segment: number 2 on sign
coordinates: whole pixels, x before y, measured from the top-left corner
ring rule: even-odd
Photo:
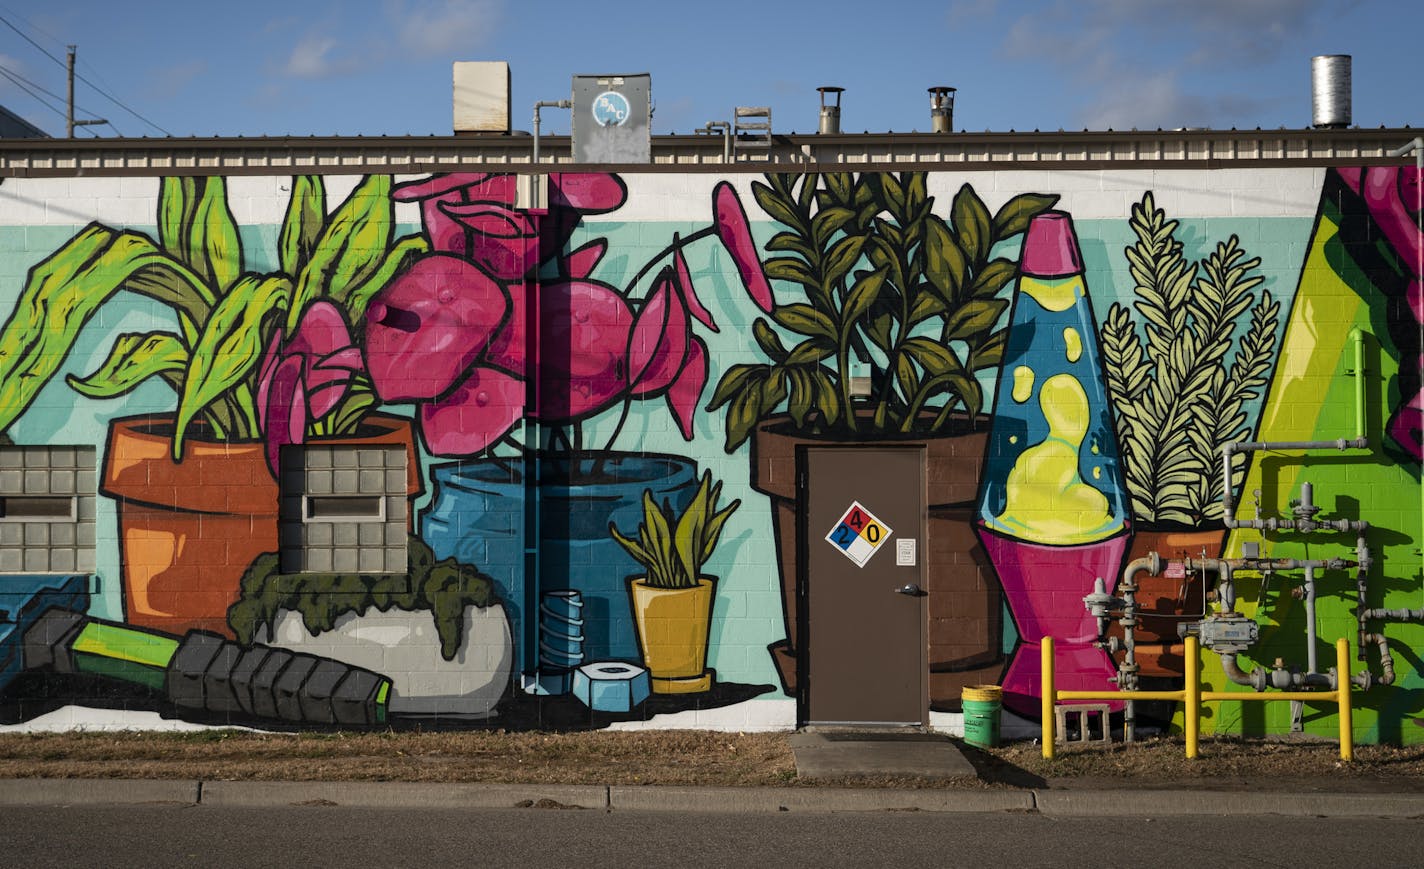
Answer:
[[[833,539],[836,544],[842,548],[848,547],[855,539],[857,535],[851,528],[844,524],[842,524],[835,530]]]

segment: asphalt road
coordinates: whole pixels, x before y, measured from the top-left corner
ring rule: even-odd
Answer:
[[[240,867],[465,866],[653,867],[1004,866],[1148,866],[1152,867],[1351,865],[1379,867],[1420,865],[1418,820],[1262,816],[1066,817],[1027,812],[949,814],[898,812],[744,814],[542,809],[471,809],[358,808],[324,805],[246,807],[132,805],[128,806],[5,806],[0,816],[0,865],[32,867]]]

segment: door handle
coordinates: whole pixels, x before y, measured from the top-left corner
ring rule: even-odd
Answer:
[[[916,584],[910,583],[893,590],[897,593],[912,596],[920,596],[924,594],[923,590]]]

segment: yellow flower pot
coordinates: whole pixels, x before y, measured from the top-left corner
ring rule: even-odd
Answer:
[[[716,581],[714,577],[700,577],[695,587],[672,589],[649,586],[641,576],[628,580],[640,650],[651,679],[653,693],[680,694],[705,692],[712,687],[713,673],[706,666],[712,606]]]

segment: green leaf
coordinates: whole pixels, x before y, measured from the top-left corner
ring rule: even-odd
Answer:
[[[838,337],[836,326],[827,315],[804,303],[792,303],[776,306],[771,313],[778,325],[798,334],[810,336],[822,336],[835,341]]]
[[[821,209],[812,219],[812,237],[817,247],[824,248],[828,240],[854,218],[855,212],[846,206],[833,206]]]
[[[753,324],[753,336],[762,351],[775,362],[781,363],[786,360],[788,352],[775,331],[769,326],[764,318],[757,318]]]
[[[993,218],[992,231],[992,238],[995,243],[1025,231],[1032,218],[1052,208],[1060,199],[1060,195],[1050,194],[1025,193],[1013,197],[1000,208]]]
[[[1017,264],[1003,258],[996,258],[990,262],[979,272],[974,281],[970,294],[975,299],[990,299],[996,297],[1000,292],[1014,277],[1017,271]]]
[[[765,212],[775,220],[796,230],[804,237],[808,228],[805,222],[798,214],[791,203],[767,185],[753,180],[752,189],[754,197]]]
[[[847,335],[855,322],[870,309],[877,299],[885,283],[886,272],[883,268],[864,275],[853,285],[848,295],[842,315],[841,327],[842,335]]]
[[[173,442],[173,457],[181,461],[186,428],[198,414],[211,403],[245,380],[262,359],[265,350],[262,326],[269,313],[281,309],[291,298],[291,283],[287,277],[279,275],[262,278],[249,275],[238,281],[216,307],[191,355],[177,412]]]
[[[96,223],[91,224],[31,270],[16,305],[0,333],[0,432],[8,428],[26,409],[68,356],[83,327],[100,306],[124,287],[131,276],[146,269],[164,269],[177,280],[190,282],[189,297],[200,300],[205,292],[197,275],[162,251],[148,237],[130,232],[120,233]]]
[[[935,377],[950,373],[963,372],[964,368],[957,356],[949,347],[923,336],[916,336],[907,340],[902,347],[903,351],[916,362],[930,375]]]
[[[241,274],[242,252],[236,224],[227,203],[225,178],[220,177],[163,178],[160,188],[159,227],[161,246],[218,292],[225,289]]]
[[[152,376],[161,376],[172,385],[182,384],[180,376],[189,362],[187,349],[177,335],[165,332],[154,332],[146,334],[125,333],[118,336],[107,360],[86,377],[69,376],[66,381],[75,390],[91,398],[113,398],[130,392]]]
[[[946,340],[965,340],[988,333],[993,329],[1009,305],[1009,301],[1005,299],[993,299],[981,300],[975,299],[962,305],[950,315],[945,324],[944,331]]]
[[[761,388],[764,376],[769,376],[769,372],[748,384],[746,388],[734,394],[728,406],[726,425],[726,441],[724,449],[728,453],[734,452],[739,446],[749,438],[755,427],[762,419]]]
[[[801,260],[787,257],[775,257],[764,261],[764,269],[768,278],[795,282],[810,287],[817,287],[820,283],[810,270],[807,264]]]
[[[320,175],[302,175],[293,177],[291,194],[279,237],[279,257],[281,270],[290,276],[298,275],[311,256],[317,244],[326,214],[326,198],[324,182]]]
[[[301,315],[311,301],[325,295],[342,301],[350,291],[363,283],[381,267],[391,243],[394,226],[393,204],[390,198],[391,175],[369,175],[356,187],[331,218],[318,240],[316,248],[297,278],[285,326],[289,334],[296,330]]]
[[[785,359],[784,363],[788,366],[804,365],[817,363],[835,354],[836,348],[835,344],[826,338],[817,336],[807,339],[796,346]]]
[[[958,237],[959,244],[972,262],[979,263],[987,259],[992,242],[992,231],[989,214],[985,205],[970,185],[965,183],[955,197],[951,207],[951,222]]]
[[[824,285],[828,288],[836,284],[843,278],[860,258],[862,249],[866,242],[866,236],[849,236],[841,239],[832,246],[823,267]]]
[[[735,396],[750,390],[759,389],[760,380],[769,375],[770,368],[763,364],[737,364],[728,369],[722,376],[706,409],[710,412],[715,410]]]
[[[958,294],[966,276],[967,264],[963,251],[942,219],[932,215],[925,221],[925,238],[921,248],[924,260],[924,275],[946,303],[952,302]]]

